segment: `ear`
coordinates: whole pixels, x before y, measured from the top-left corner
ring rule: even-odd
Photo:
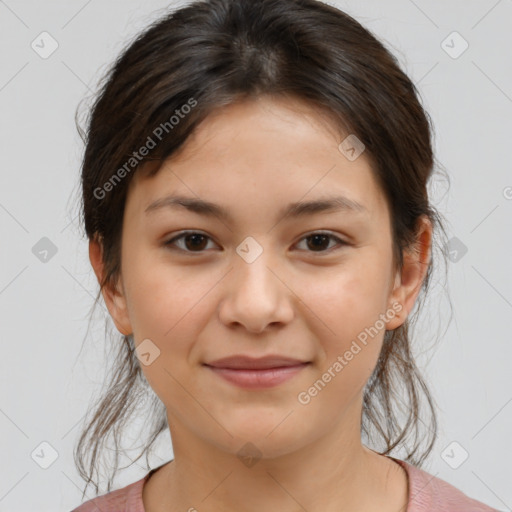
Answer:
[[[129,335],[133,333],[128,313],[127,304],[120,278],[119,283],[114,286],[106,284],[102,290],[102,294],[106,305],[117,328],[123,335]],[[103,246],[101,242],[95,237],[89,241],[89,256],[91,264],[100,285],[104,277]]]
[[[389,307],[396,311],[400,311],[386,325],[386,330],[393,330],[403,324],[413,307],[420,291],[429,266],[431,255],[432,231],[432,225],[428,217],[423,216],[418,220],[416,240],[412,247],[404,251],[404,260],[402,268],[395,277],[394,287],[389,298]],[[391,306],[395,303],[394,307]]]

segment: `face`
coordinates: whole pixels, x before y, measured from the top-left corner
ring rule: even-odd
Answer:
[[[359,422],[363,389],[376,364],[386,329],[394,329],[403,323],[416,298],[423,275],[421,261],[407,259],[402,276],[393,270],[390,216],[386,201],[374,178],[365,152],[352,161],[338,147],[342,139],[320,113],[297,101],[260,99],[227,106],[205,119],[178,155],[165,163],[154,178],[135,176],[130,186],[123,220],[121,274],[117,289],[103,294],[119,332],[133,334],[146,378],[167,409],[169,426],[188,430],[195,438],[234,454],[249,440],[268,458],[297,449],[331,432],[349,419]],[[254,387],[255,374],[245,373],[245,384],[235,384],[206,364],[235,354],[258,358],[270,355],[292,358],[303,364],[281,381]],[[216,204],[226,215],[207,214],[207,208],[188,208],[164,198],[179,196]],[[296,208],[284,216],[288,204],[330,200],[343,197],[334,208]],[[101,265],[94,248],[90,258],[99,274]]]

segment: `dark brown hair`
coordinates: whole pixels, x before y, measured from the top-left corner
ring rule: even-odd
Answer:
[[[102,241],[105,275],[101,287],[114,284],[119,276],[122,221],[128,187],[136,172],[153,176],[166,158],[176,154],[201,121],[224,105],[263,95],[300,99],[336,121],[342,133],[355,135],[364,143],[375,177],[385,195],[391,214],[395,268],[401,268],[404,250],[415,244],[418,219],[425,214],[432,222],[435,236],[445,232],[440,215],[430,202],[427,187],[434,170],[431,120],[420,103],[417,90],[390,51],[356,20],[330,5],[314,0],[203,0],[164,14],[131,42],[106,73],[88,115],[86,132],[76,124],[86,146],[81,169],[81,212],[87,238]],[[377,365],[366,386],[363,399],[362,432],[375,445],[383,443],[380,453],[387,454],[395,448],[405,448],[404,459],[420,467],[431,451],[438,431],[433,399],[415,363],[411,350],[409,330],[423,305],[435,261],[434,251],[414,313],[397,329],[386,332]],[[103,397],[93,406],[94,414],[86,424],[73,454],[80,475],[99,489],[93,478],[109,437],[113,437],[116,458],[108,482],[108,492],[118,469],[119,440],[124,427],[133,416],[144,396],[151,396],[150,434],[138,458],[149,451],[157,437],[168,428],[164,406],[148,386],[136,355],[132,334],[114,342],[116,354]],[[420,417],[421,393],[427,399],[427,424]],[[427,431],[421,434],[420,421]],[[158,165],[144,166],[151,160]],[[422,451],[420,441],[427,445]]]

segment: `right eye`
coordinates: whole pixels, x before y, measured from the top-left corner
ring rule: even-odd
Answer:
[[[164,243],[164,245],[172,250],[178,250],[187,253],[192,253],[196,252],[199,253],[203,252],[204,246],[207,239],[211,240],[211,238],[203,233],[192,231],[186,231],[188,232],[183,232]],[[182,246],[180,248],[177,243],[178,241],[183,242]]]

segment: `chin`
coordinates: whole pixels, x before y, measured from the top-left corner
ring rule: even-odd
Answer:
[[[226,435],[218,444],[223,450],[239,457],[252,457],[264,460],[270,460],[287,455],[302,448],[310,441],[310,435],[304,431],[304,424],[299,430],[292,420],[293,414],[286,420],[262,422],[260,417],[255,423],[244,421],[237,424],[223,424],[233,437]]]

